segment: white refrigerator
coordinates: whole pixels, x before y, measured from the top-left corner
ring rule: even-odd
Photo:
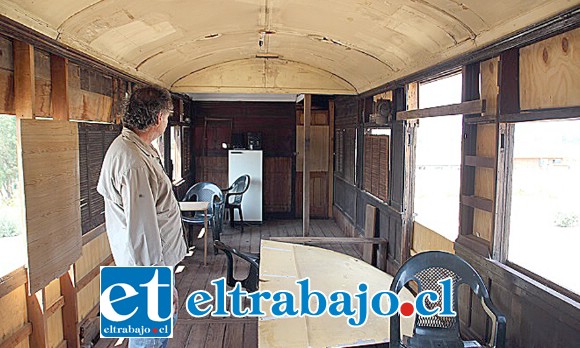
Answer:
[[[228,159],[228,180],[230,187],[238,177],[246,174],[250,176],[250,183],[248,191],[243,195],[242,206],[242,210],[245,222],[262,222],[263,190],[263,150],[229,150]],[[235,209],[235,221],[240,221],[238,211]]]

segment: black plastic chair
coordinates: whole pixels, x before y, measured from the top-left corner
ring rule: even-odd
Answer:
[[[487,289],[482,279],[475,269],[460,257],[449,253],[438,251],[431,251],[418,254],[408,260],[399,270],[393,280],[390,290],[397,293],[410,281],[415,281],[418,286],[418,291],[433,290],[441,296],[441,287],[438,281],[450,277],[453,281],[453,310],[458,313],[458,289],[460,284],[467,284],[479,299],[492,321],[492,332],[487,347],[505,348],[506,324],[506,319],[492,303]],[[403,343],[400,338],[400,316],[398,312],[390,318],[390,348],[407,347],[443,347],[464,348],[464,343],[460,336],[460,325],[458,316],[452,317],[443,317],[439,316],[427,317],[416,316],[413,337],[405,338]],[[428,301],[425,306],[433,308],[441,303],[434,303],[431,307]]]
[[[220,240],[220,236],[223,222],[223,215],[224,197],[219,187],[213,183],[207,182],[200,182],[192,186],[186,193],[182,201],[196,201],[211,202],[208,208],[208,222],[209,226],[212,230],[213,240]],[[184,214],[182,216],[182,221],[187,225],[204,225],[204,212],[195,212],[192,217]],[[214,246],[214,254],[217,254],[217,250]]]
[[[244,175],[237,178],[231,186],[226,189],[221,190],[225,193],[225,208],[229,213],[230,225],[234,228],[234,209],[237,209],[239,213],[241,224],[241,231],[243,234],[244,228],[244,224],[242,208],[242,201],[244,193],[249,189],[250,183],[250,175]]]
[[[254,292],[258,290],[259,276],[259,262],[260,258],[258,254],[247,253],[241,252],[236,249],[229,246],[220,241],[215,240],[214,243],[214,247],[224,252],[228,260],[227,267],[227,274],[226,278],[228,286],[234,287],[239,282],[243,288],[250,292]],[[249,263],[250,267],[248,275],[245,279],[239,280],[234,278],[234,266],[232,253]]]

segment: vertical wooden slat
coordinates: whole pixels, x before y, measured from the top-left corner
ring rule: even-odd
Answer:
[[[46,330],[47,321],[45,315],[46,308],[45,307],[45,291],[43,289],[27,297],[27,308],[29,321],[32,325],[32,333],[30,337],[30,347],[49,347],[48,336]]]
[[[310,212],[310,166],[309,161],[310,153],[310,135],[311,113],[311,94],[306,94],[304,98],[304,146],[303,150],[304,154],[303,167],[303,236],[309,236]]]
[[[333,206],[334,194],[333,190],[334,180],[334,165],[333,167],[334,159],[334,139],[335,129],[334,100],[329,100],[329,146],[328,169],[328,217],[331,218],[333,217]]]
[[[68,59],[55,55],[51,55],[50,64],[51,62],[51,69],[52,91],[51,95],[52,99],[52,115],[55,120],[69,120],[68,84]]]
[[[20,118],[32,119],[34,112],[35,88],[34,59],[34,49],[32,45],[18,40],[13,40],[14,62],[14,103],[16,116]]]
[[[68,344],[68,348],[80,347],[79,333],[77,330],[78,319],[77,314],[78,314],[77,303],[77,292],[74,284],[75,282],[73,268],[72,268],[60,278],[60,283],[62,294],[64,298],[63,315],[63,322],[64,338]]]

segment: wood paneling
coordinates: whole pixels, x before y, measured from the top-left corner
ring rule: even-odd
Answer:
[[[499,57],[495,57],[480,63],[481,81],[481,99],[486,100],[486,106],[485,111],[481,116],[496,116],[498,113],[499,77]]]
[[[58,121],[19,120],[18,126],[19,142],[22,155],[22,173],[26,210],[26,228],[28,243],[29,286],[32,293],[44,287],[50,282],[65,273],[72,264],[80,257],[81,245],[80,197],[77,124],[68,122]]]
[[[292,206],[292,159],[287,157],[266,157],[264,160],[264,212],[269,213],[287,213],[291,212]]]
[[[68,69],[69,85],[69,110],[70,118],[76,120],[81,120],[107,122],[113,121],[112,116],[113,99],[111,90],[113,81],[104,77],[91,79],[86,77],[91,75],[90,71],[81,75],[81,69],[77,64],[69,63]],[[110,82],[111,86],[107,86],[107,82]]]
[[[320,218],[328,218],[328,184],[327,180],[328,174],[327,172],[312,172],[310,174],[310,213],[311,217]],[[302,216],[302,179],[303,177],[302,172],[296,172],[296,212],[297,216]]]
[[[31,119],[34,114],[35,91],[34,56],[34,49],[30,44],[16,40],[13,41],[14,63],[14,106],[17,117]]]
[[[51,106],[52,83],[51,76],[51,62],[50,55],[47,53],[39,50],[35,50],[34,55],[35,88],[34,116],[48,117],[52,117]]]
[[[433,250],[439,250],[454,253],[454,243],[436,232],[414,221],[413,227],[412,248],[412,254]]]
[[[77,282],[83,278],[103,261],[108,258],[111,254],[107,233],[103,233],[82,247],[82,255],[75,264],[74,269],[74,276]],[[78,311],[77,316],[79,321],[82,321],[99,302],[100,291],[99,290],[99,277],[98,275],[78,292],[77,302],[78,304],[77,309]]]
[[[28,319],[26,309],[26,287],[24,282],[12,291],[0,297],[0,342],[4,341],[17,332],[22,327],[26,324]],[[20,348],[29,347],[27,338],[15,346],[10,346],[10,348],[15,347]]]
[[[520,102],[522,110],[576,106],[580,105],[580,63],[580,28],[553,37],[520,49]]]
[[[310,149],[309,158],[310,170],[314,172],[319,171],[328,171],[329,145],[329,126],[310,126]],[[303,164],[304,128],[303,126],[296,126],[296,150],[297,154],[296,159],[296,165],[297,171],[302,171]]]
[[[229,186],[228,183],[228,157],[207,157],[203,156],[201,157],[196,157],[196,181],[199,182],[205,181],[214,183],[220,187],[224,188]]]
[[[55,120],[68,120],[69,118],[68,81],[68,59],[53,55],[50,56],[52,90],[51,95],[52,115]]]

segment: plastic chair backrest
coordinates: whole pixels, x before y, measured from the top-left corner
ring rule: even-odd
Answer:
[[[249,189],[250,183],[250,175],[244,175],[237,178],[232,185],[231,188],[227,194],[228,198],[233,197],[233,201],[228,202],[231,204],[237,204],[235,205],[241,204],[244,193]]]
[[[196,201],[211,202],[215,203],[210,205],[208,209],[208,214],[213,214],[214,210],[214,206],[217,202],[219,204],[223,202],[223,194],[218,186],[213,183],[209,182],[200,182],[193,185],[186,193],[184,197],[183,201]]]
[[[489,298],[489,294],[480,276],[474,268],[461,258],[453,254],[440,251],[428,251],[416,255],[407,261],[399,270],[393,280],[390,290],[397,293],[410,281],[415,281],[418,286],[418,291],[432,290],[438,293],[441,299],[441,286],[438,282],[448,277],[452,279],[453,289],[452,295],[453,299],[453,310],[458,312],[458,289],[460,284],[467,284],[479,298]],[[447,336],[460,342],[459,314],[455,317],[441,317],[436,315],[431,317],[416,316],[414,332],[414,336],[429,335],[429,329],[442,329],[448,331]],[[400,317],[398,313],[391,317],[391,341],[396,348],[400,342]],[[440,302],[434,304],[430,307],[440,306]]]

